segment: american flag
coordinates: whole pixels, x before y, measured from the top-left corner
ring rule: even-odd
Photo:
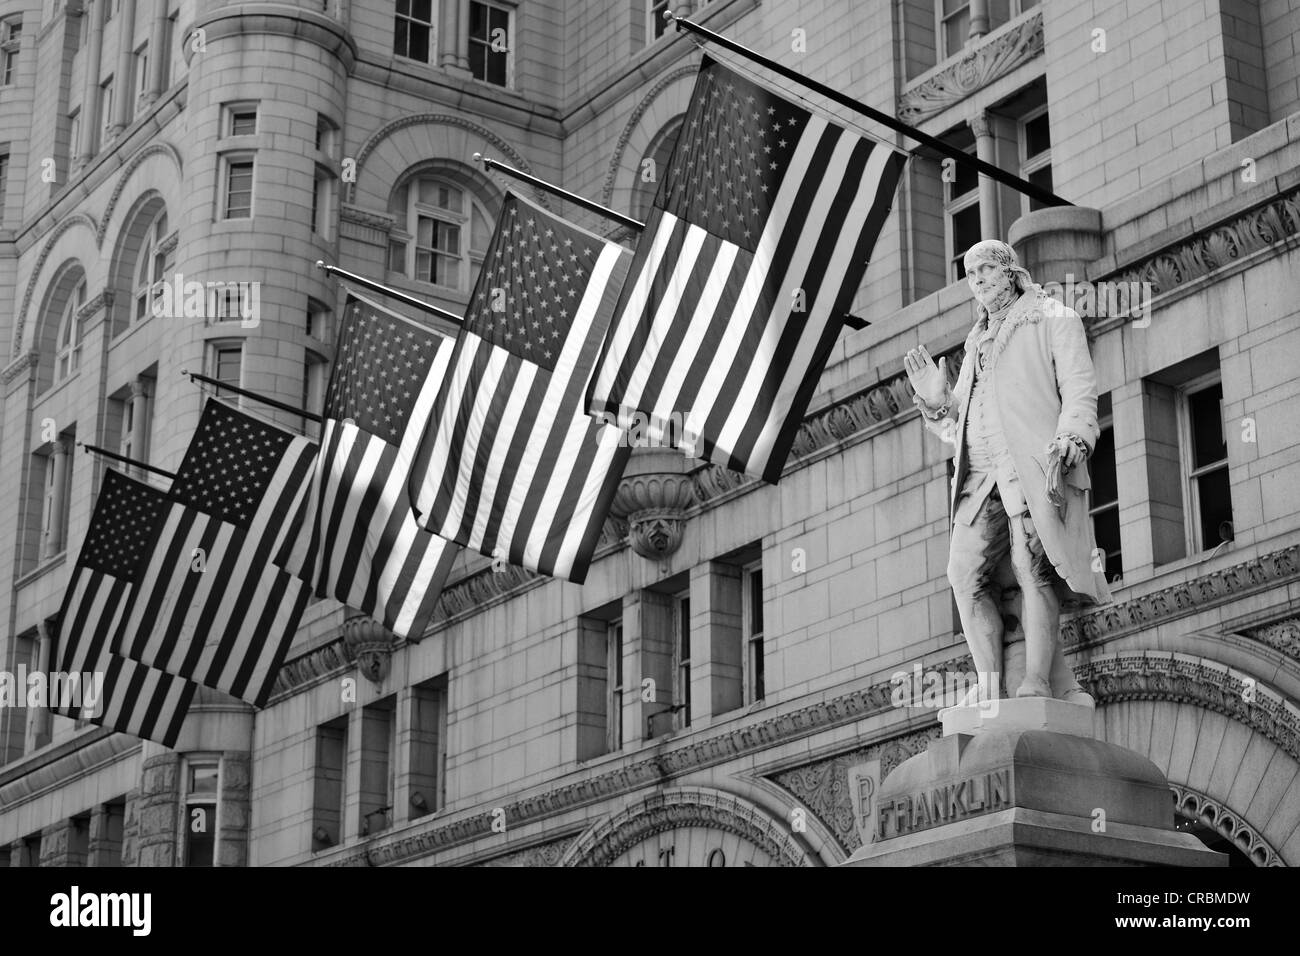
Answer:
[[[705,57],[675,150],[662,177],[652,212],[641,238],[590,388],[588,409],[626,421],[639,411],[651,441],[670,441],[690,454],[776,483],[891,204],[906,156],[848,131]]]
[[[407,490],[410,467],[421,432],[408,423],[426,420],[451,356],[454,341],[350,292],[346,302],[338,341],[337,360],[327,392],[320,452],[307,503],[318,505],[309,535],[295,534],[292,539],[299,546],[310,536],[309,552],[276,562],[292,570],[297,566],[319,596],[330,596],[375,618],[399,636],[419,640],[439,599],[443,585],[459,548],[417,526]]]
[[[629,252],[557,217],[517,195],[508,192],[444,380],[417,453],[410,494],[422,526],[443,537],[513,564],[582,583],[630,451],[620,443],[618,428],[587,415],[584,391],[630,260]]]
[[[310,594],[304,582],[272,563],[270,556],[285,547],[315,465],[317,444],[210,398],[169,493],[166,509],[147,550],[142,580],[113,648],[123,655],[264,707]]]
[[[110,642],[142,574],[144,551],[166,505],[165,493],[108,469],[61,608],[55,648],[51,656],[63,674],[103,674],[102,696],[94,707],[88,707],[84,695],[80,706],[57,705],[50,710],[73,719],[80,719],[172,747],[198,685],[110,652]]]

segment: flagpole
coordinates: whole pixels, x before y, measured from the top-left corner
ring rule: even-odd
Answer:
[[[672,20],[679,31],[684,29],[737,54],[743,56],[788,79],[809,88],[843,106],[862,114],[935,150],[959,162],[972,166],[981,173],[1050,206],[1069,206],[1073,204],[1055,194],[922,131],[894,117],[882,112],[758,53],[739,43],[665,10],[664,17]]]
[[[132,458],[87,443],[77,442],[79,446],[84,448],[89,452],[122,462],[154,473],[170,479],[175,479],[175,473],[166,470]]]
[[[480,162],[488,169],[497,169],[504,173],[612,220],[632,229],[643,230],[645,224],[600,204],[527,173],[475,152],[472,157],[475,162]]]
[[[205,383],[257,401],[272,407],[304,418],[317,423],[323,422],[322,416],[259,394],[255,392],[232,385],[199,373],[189,372],[182,368],[181,374],[189,376],[191,380]]]
[[[323,260],[316,260],[316,266],[327,273],[387,296],[419,309],[426,313],[439,317],[458,325],[463,324],[463,317],[449,311],[423,301],[416,297],[363,277],[327,263]]]
[[[508,175],[521,180],[615,221],[639,232],[644,230],[645,224],[532,175],[475,152],[472,157],[475,162],[481,162],[485,168],[498,170]],[[865,319],[846,312],[842,318],[843,324],[853,330],[865,329],[869,324]]]

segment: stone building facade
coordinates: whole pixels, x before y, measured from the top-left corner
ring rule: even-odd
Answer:
[[[1170,816],[1245,866],[1300,863],[1300,417],[1288,410],[1300,394],[1300,5],[1294,0],[969,0],[694,0],[673,5],[709,27],[1057,192],[1077,206],[1044,209],[923,149],[913,157],[853,309],[872,325],[841,335],[779,486],[648,448],[635,453],[588,581],[580,587],[464,556],[422,641],[401,642],[328,600],[310,606],[267,709],[201,692],[174,750],[23,707],[0,707],[0,861],[15,865],[831,865],[858,848],[878,781],[939,732],[933,707],[897,705],[895,674],[969,668],[946,580],[951,448],[923,433],[903,374],[902,354],[923,342],[955,371],[974,313],[959,254],[981,236],[1010,240],[1040,282],[1060,282],[1084,317],[1098,373],[1104,432],[1091,464],[1094,522],[1116,603],[1062,619],[1070,661],[1098,702],[1097,734],[1149,756],[1171,781]],[[196,369],[295,405],[320,403],[342,292],[311,263],[324,258],[455,310],[463,307],[506,183],[470,161],[479,151],[643,218],[684,112],[701,51],[685,36],[659,30],[652,0],[286,0],[0,0],[0,388],[0,659],[6,672],[48,667],[52,625],[106,465],[84,442],[174,470],[195,428],[203,397],[180,373]],[[156,303],[186,280],[206,284],[194,315]],[[614,228],[590,213],[539,197],[588,228]],[[1114,314],[1127,289],[1145,290],[1135,315]],[[914,146],[836,107],[835,114],[899,145]]]

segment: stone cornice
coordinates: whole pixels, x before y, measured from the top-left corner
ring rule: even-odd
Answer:
[[[1076,666],[1076,677],[1100,705],[1133,700],[1151,700],[1190,704],[1225,716],[1253,730],[1268,739],[1294,760],[1300,761],[1300,714],[1278,693],[1242,673],[1217,662],[1172,652],[1147,650],[1121,653],[1087,661]]]
[[[88,771],[140,750],[141,744],[136,738],[103,728],[98,728],[83,735],[76,736],[49,749],[18,760],[5,767],[0,774],[0,806],[10,807],[49,788],[61,787]]]
[[[1258,205],[1220,221],[1189,236],[1181,236],[1176,240],[1125,265],[1103,271],[1088,278],[1119,283],[1150,283],[1152,299],[1194,288],[1197,281],[1224,270],[1244,267],[1249,259],[1300,235],[1300,186],[1283,193],[1262,200]],[[1086,323],[1091,338],[1115,326],[1132,321],[1129,317],[1101,317]]]
[[[114,300],[113,291],[105,289],[100,292],[89,300],[76,312],[76,319],[80,322],[86,322],[94,316],[111,308]]]
[[[279,671],[268,702],[268,706],[281,696],[297,688],[311,683],[334,672],[352,668],[355,659],[350,656],[340,628],[338,637],[309,651],[303,655],[285,661]]]
[[[1062,625],[1062,635],[1067,647],[1118,637],[1186,616],[1271,587],[1300,578],[1300,545],[1292,545],[1152,592],[1076,615]]]
[[[687,773],[707,768],[884,713],[897,712],[892,702],[893,684],[887,680],[669,749],[636,759],[614,769],[549,789],[501,806],[509,830],[647,787],[658,786]],[[358,866],[394,863],[465,844],[490,835],[495,817],[493,811],[485,811],[440,825],[426,825],[408,833],[381,837],[327,859],[326,866]],[[970,667],[965,656],[933,664],[936,670],[956,670]]]
[[[701,827],[731,833],[757,846],[780,866],[795,867],[814,865],[807,853],[786,829],[777,826],[770,816],[752,804],[731,794],[699,788],[682,788],[653,794],[606,820],[582,835],[567,851],[560,865],[602,867],[608,865],[623,853],[652,836],[678,828]]]
[[[307,40],[337,58],[347,72],[351,72],[356,62],[358,53],[355,42],[341,24],[329,16],[303,7],[286,4],[250,2],[222,6],[200,14],[192,24],[183,41],[182,50],[187,65],[195,52],[191,40],[197,30],[204,29],[205,43],[232,36],[255,35],[274,35]]]
[[[1035,9],[1032,15],[1012,23],[990,35],[982,42],[953,61],[922,77],[899,96],[896,114],[900,120],[915,125],[946,109],[1041,54],[1044,48],[1042,9]]]
[[[37,367],[40,357],[39,352],[30,351],[19,356],[12,361],[0,372],[0,376],[3,380],[3,384],[6,388],[25,373]]]
[[[389,231],[396,224],[396,217],[391,214],[369,211],[348,203],[342,203],[340,210],[340,220],[385,232]]]

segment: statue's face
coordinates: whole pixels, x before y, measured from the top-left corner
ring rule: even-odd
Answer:
[[[987,311],[1000,311],[1014,300],[1015,290],[1010,273],[998,263],[986,260],[976,262],[967,272],[967,282],[974,296]]]

